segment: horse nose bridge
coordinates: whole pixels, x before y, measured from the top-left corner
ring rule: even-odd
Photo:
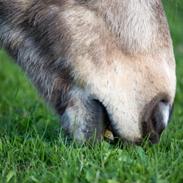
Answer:
[[[152,64],[148,65],[144,65],[143,68],[143,72],[140,73],[140,78],[137,83],[137,87],[140,92],[138,94],[147,104],[150,103],[155,103],[154,101],[159,99],[160,97],[163,101],[164,99],[170,101],[170,103],[172,103],[174,98],[175,88],[174,79],[170,78],[168,74],[167,75],[169,69],[167,68],[162,68],[161,65],[161,63],[159,67],[155,64],[150,63]],[[151,101],[151,102],[148,101],[152,100]]]

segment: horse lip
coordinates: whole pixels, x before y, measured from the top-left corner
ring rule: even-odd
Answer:
[[[105,140],[112,144],[117,144],[123,142],[125,142],[131,144],[137,144],[137,145],[141,143],[142,141],[142,139],[137,139],[133,141],[129,141],[129,140],[124,138],[120,135],[118,130],[114,124],[107,109],[103,103],[99,101],[101,105],[103,108],[104,115],[104,119],[105,127],[106,127],[104,131],[104,135],[103,135]],[[113,137],[113,140],[110,139],[105,136],[105,132],[107,131],[107,133],[112,133]]]
[[[111,143],[118,141],[116,140],[120,138],[120,137],[117,129],[115,128],[113,123],[111,119],[110,120],[110,116],[105,106],[101,101],[100,103],[103,108],[104,116],[105,129],[104,132],[104,139],[106,139],[108,141],[113,142]],[[105,133],[111,133],[111,137],[112,135],[113,137],[112,136],[113,140],[106,137],[105,138]]]

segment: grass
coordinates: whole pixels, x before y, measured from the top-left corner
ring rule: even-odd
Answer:
[[[170,182],[179,183],[183,182],[183,101],[183,35],[183,4],[182,0],[172,1],[174,0],[165,0],[164,2],[171,30],[174,43],[177,66],[177,74],[178,80],[174,114],[171,122],[168,128],[164,133],[159,144],[151,146],[146,143],[143,147],[132,145],[125,145],[122,149],[104,142],[93,147],[83,146],[79,146],[73,143],[71,144],[67,143],[62,136],[57,118],[47,105],[40,98],[36,91],[19,68],[11,60],[4,51],[0,51],[0,122],[0,182],[40,182],[87,183],[95,183],[99,182],[104,183],[142,182],[159,183],[163,183]]]

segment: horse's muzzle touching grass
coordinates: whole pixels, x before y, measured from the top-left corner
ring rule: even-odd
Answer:
[[[68,135],[80,142],[89,141],[94,137],[97,142],[107,136],[112,139],[118,138],[135,143],[141,142],[144,138],[148,137],[151,143],[157,143],[162,132],[167,126],[174,101],[176,86],[175,61],[170,33],[163,7],[160,0],[143,0],[139,1],[125,0],[90,0],[86,1],[76,0],[70,0],[64,1],[60,0],[0,0],[0,45],[7,50],[10,54],[28,75],[46,101],[50,103],[60,116],[62,127]]]

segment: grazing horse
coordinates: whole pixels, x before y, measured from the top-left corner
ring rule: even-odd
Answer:
[[[65,132],[70,136],[80,142],[85,142],[95,136],[96,141],[103,139],[105,130],[110,130],[113,134],[113,136],[130,142],[137,143],[142,141],[147,135],[152,143],[157,143],[163,130],[164,130],[168,123],[175,95],[176,85],[175,61],[170,33],[163,7],[161,0],[0,0],[0,43],[24,70],[38,89],[40,93],[45,99],[56,111],[60,115],[61,125]]]

